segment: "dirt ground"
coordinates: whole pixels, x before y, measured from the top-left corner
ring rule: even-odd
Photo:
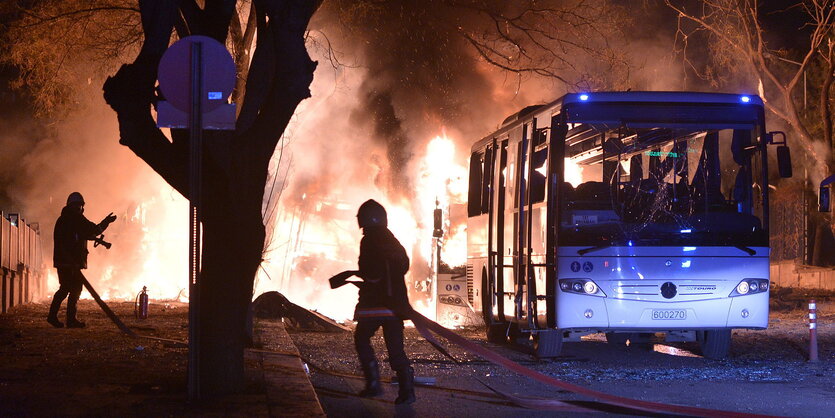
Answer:
[[[562,357],[544,361],[533,359],[527,346],[503,346],[487,343],[480,329],[458,330],[462,334],[522,364],[570,382],[630,397],[730,410],[798,416],[831,416],[835,403],[835,302],[819,302],[819,363],[812,365],[806,361],[808,330],[803,296],[774,306],[768,331],[735,331],[730,359],[717,361],[700,358],[695,343],[655,344],[649,349],[609,347],[598,334],[578,343],[567,343]],[[120,332],[91,300],[81,300],[79,318],[87,323],[86,329],[56,329],[45,323],[47,304],[39,303],[15,307],[10,314],[0,315],[0,416],[261,416],[264,412],[253,409],[263,397],[263,382],[253,375],[245,394],[193,408],[186,401],[187,348],[181,344],[145,339],[134,339]],[[417,375],[435,380],[434,388],[418,388],[417,416],[483,415],[488,416],[525,416],[539,413],[521,408],[491,393],[480,381],[509,392],[526,394],[543,399],[578,400],[569,394],[551,391],[451,346],[452,353],[462,363],[457,365],[437,352],[411,328],[407,329],[407,350],[414,362]],[[328,416],[395,416],[390,399],[357,407],[353,395],[361,386],[361,380],[336,376],[340,374],[355,375],[359,373],[351,334],[296,331],[290,334],[312,371],[312,379]],[[149,320],[134,319],[132,302],[110,303],[111,307],[136,333],[179,341],[187,340],[187,304],[152,302]],[[391,376],[381,338],[374,340],[385,376]],[[703,381],[711,383],[712,395],[700,394]],[[393,398],[396,389],[387,388],[387,397]]]
[[[193,415],[240,416],[262,415],[251,410],[258,402],[247,401],[263,397],[262,383],[253,375],[245,393],[221,402],[207,402],[199,407],[192,407],[187,403],[186,387],[187,349],[185,345],[130,337],[120,331],[104,314],[92,300],[81,300],[79,304],[79,318],[88,325],[83,329],[56,329],[45,322],[48,306],[42,302],[14,307],[9,314],[0,315],[0,416],[189,416]],[[151,303],[149,319],[143,320],[134,319],[132,302],[112,302],[108,305],[138,334],[186,342],[188,331],[188,304],[174,302]]]
[[[580,342],[566,342],[559,358],[538,360],[532,356],[530,345],[499,345],[486,342],[482,329],[461,329],[458,333],[525,366],[562,380],[603,392],[636,399],[738,412],[786,416],[832,417],[835,412],[835,303],[819,297],[819,363],[807,362],[808,330],[805,294],[774,303],[768,330],[735,330],[729,359],[711,360],[701,357],[697,343],[666,343],[658,339],[648,346],[618,348],[607,343],[601,334],[588,335]],[[385,395],[372,401],[356,398],[353,394],[363,388],[351,335],[295,331],[291,336],[312,370],[311,379],[328,416],[534,416],[573,415],[577,412],[527,409],[491,390],[496,389],[512,396],[544,400],[566,401],[574,405],[584,405],[589,399],[541,384],[489,363],[454,346],[447,347],[459,363],[453,362],[436,351],[412,328],[406,328],[406,350],[413,362],[416,375],[435,383],[418,388],[418,401],[409,413],[397,410],[391,401],[396,395],[396,386],[388,386]],[[384,378],[393,378],[382,338],[378,335],[373,340]],[[596,404],[591,404],[594,410],[612,412]]]

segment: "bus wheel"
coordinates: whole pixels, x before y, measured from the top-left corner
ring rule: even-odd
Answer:
[[[563,335],[560,330],[552,329],[538,331],[534,336],[534,350],[536,358],[546,358],[559,356],[563,343]]]
[[[703,356],[710,359],[722,359],[728,356],[731,343],[731,329],[713,329],[715,330],[697,331],[696,336],[702,352]]]

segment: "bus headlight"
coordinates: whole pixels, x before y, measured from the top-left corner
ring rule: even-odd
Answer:
[[[742,296],[746,295],[762,293],[767,291],[769,287],[769,281],[766,279],[758,279],[746,278],[739,282],[735,288],[728,297]]]
[[[592,296],[606,297],[605,293],[600,288],[597,284],[590,279],[561,279],[559,282],[559,287],[561,291],[568,293],[580,294]]]

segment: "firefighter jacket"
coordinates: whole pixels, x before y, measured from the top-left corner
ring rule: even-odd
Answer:
[[[73,208],[65,206],[62,211],[61,215],[56,222],[54,230],[54,245],[53,260],[55,268],[68,268],[87,269],[87,241],[96,237],[107,227],[107,223],[96,224],[88,220],[84,215]]]
[[[377,318],[394,317],[396,312],[405,312],[411,309],[409,304],[404,276],[409,268],[409,259],[404,248],[394,236],[389,229],[383,226],[364,227],[360,247],[358,276],[362,278],[364,282],[358,284],[359,288],[359,299],[355,312],[354,320]]]

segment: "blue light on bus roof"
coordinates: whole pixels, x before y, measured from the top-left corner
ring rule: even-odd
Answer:
[[[579,98],[581,101],[585,101],[589,99],[589,95],[587,94],[581,94],[579,97]]]
[[[684,229],[680,230],[680,233],[691,233],[692,231],[692,229]]]
[[[751,100],[750,96],[744,95],[740,97],[740,101],[744,103],[749,103]]]
[[[632,240],[629,240],[627,244],[627,245],[631,247],[632,245],[633,247],[633,243]]]

